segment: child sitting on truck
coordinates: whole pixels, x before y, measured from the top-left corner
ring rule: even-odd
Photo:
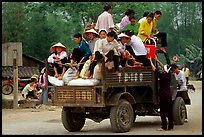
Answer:
[[[51,47],[50,49],[53,53],[48,57],[48,62],[51,63],[54,69],[55,74],[54,76],[60,80],[62,80],[62,78],[66,70],[66,67],[61,64],[63,64],[67,62],[67,58],[66,47],[59,42],[59,43],[56,44]],[[61,74],[61,76],[58,75]]]
[[[130,51],[125,50],[124,51],[121,58],[122,58],[121,61],[121,63],[122,67],[137,68],[143,68],[143,66],[144,68],[143,63],[137,62],[133,56],[128,52]]]

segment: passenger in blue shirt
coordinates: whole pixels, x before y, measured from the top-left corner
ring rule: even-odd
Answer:
[[[79,76],[80,72],[82,69],[84,62],[86,62],[92,54],[88,44],[87,43],[82,37],[82,36],[80,33],[76,33],[74,36],[74,41],[78,44],[78,48],[74,48],[72,55],[72,62],[75,62],[79,64],[80,63],[78,71],[77,76]]]

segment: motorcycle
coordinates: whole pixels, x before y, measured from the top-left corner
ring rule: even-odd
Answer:
[[[12,93],[14,89],[14,83],[12,78],[8,78],[2,81],[2,92],[4,95],[8,95]],[[18,78],[18,90],[22,90],[30,80],[30,79],[31,78],[25,79]]]

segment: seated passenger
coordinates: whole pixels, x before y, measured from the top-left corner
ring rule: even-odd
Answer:
[[[59,43],[56,44],[51,47],[50,49],[53,53],[48,57],[48,63],[51,63],[54,69],[55,74],[54,77],[59,78],[57,79],[62,80],[62,78],[66,70],[66,67],[61,64],[63,64],[67,62],[67,56],[66,49],[67,51],[66,47],[59,42]],[[60,76],[58,75],[61,74]]]
[[[133,56],[126,50],[125,50],[122,55],[121,66],[124,67],[128,67],[132,68],[137,67],[141,67],[142,68],[143,63],[137,62]]]
[[[101,29],[100,31],[99,29],[99,37],[100,37],[95,43],[94,50],[92,54],[93,57],[91,58],[93,59],[89,69],[88,74],[89,78],[92,78],[94,69],[97,64],[97,61],[96,56],[98,56],[98,52],[97,54],[98,48],[98,44],[100,40],[105,39],[107,35],[107,31],[105,29]]]
[[[141,67],[142,63],[136,61],[134,57],[128,52],[130,51],[125,50],[125,45],[130,41],[130,37],[127,35],[123,33],[122,33],[119,35],[118,36],[119,39],[118,40],[120,44],[119,51],[120,49],[120,56],[121,54],[120,58],[121,56],[120,60],[121,58],[120,62],[123,68],[124,67],[132,67],[136,65],[140,65]]]
[[[119,44],[114,38],[116,34],[116,33],[112,31],[107,34],[107,38],[103,39],[100,42],[99,40],[98,46],[98,50],[102,55],[105,59],[106,64],[107,62],[107,67],[108,69],[112,69],[110,65],[113,60],[114,62],[115,73],[118,77],[119,73],[118,74],[119,70],[119,63],[118,50],[117,52]]]
[[[129,17],[130,23],[126,24],[124,28],[118,31],[118,33],[121,33],[123,31],[130,30],[134,31],[135,35],[137,35],[139,27],[139,25],[141,24],[137,23],[136,18],[135,16],[131,16]]]
[[[75,47],[72,53],[71,63],[77,62],[75,63],[79,64],[79,66],[76,78],[78,78],[83,67],[83,64],[90,58],[88,57],[92,55],[91,50],[90,50],[88,45],[84,39],[83,39],[81,34],[80,33],[76,33],[74,36],[74,40],[78,45],[78,46],[76,49]]]
[[[126,34],[131,38],[130,42],[126,45],[126,50],[128,50],[131,55],[133,55],[136,60],[137,61],[143,63],[144,66],[150,66],[150,62],[149,59],[146,58],[147,52],[146,48],[145,48],[144,44],[141,39],[137,36],[135,36],[133,31],[128,30],[127,32],[126,30]]]
[[[89,29],[91,30],[88,30],[84,33],[87,35],[88,39],[87,41],[90,49],[92,53],[93,53],[96,41],[100,38],[98,38],[98,33],[93,29]]]

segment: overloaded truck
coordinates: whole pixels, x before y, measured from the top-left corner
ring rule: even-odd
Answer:
[[[88,118],[96,122],[100,122],[105,119],[110,119],[110,121],[113,132],[128,132],[131,128],[134,122],[137,122],[136,116],[160,116],[159,96],[159,79],[155,72],[151,70],[151,66],[142,68],[120,68],[119,75],[120,76],[116,76],[114,72],[106,70],[104,60],[102,63],[102,78],[98,84],[94,85],[74,85],[54,86],[53,104],[57,106],[62,106],[61,118],[64,128],[70,132],[80,131],[83,127],[87,118]],[[175,125],[183,125],[186,117],[187,119],[187,112],[186,105],[192,104],[188,95],[188,91],[181,91],[177,90],[177,82],[174,75],[172,73],[171,87],[173,106],[173,118]],[[162,52],[157,49],[156,52],[158,59],[163,62],[163,64],[170,64],[170,60],[167,53]],[[159,66],[155,60],[152,61],[159,70]],[[47,67],[49,73],[51,68]]]

